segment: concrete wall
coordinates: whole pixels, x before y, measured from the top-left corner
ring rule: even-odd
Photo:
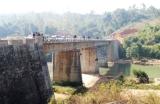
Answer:
[[[24,41],[24,44],[30,45],[35,44],[35,39],[30,39],[26,38]]]
[[[45,59],[42,50],[42,48],[36,45],[29,46],[27,45],[17,45],[19,46],[14,45],[15,46],[11,45],[7,46],[0,46],[0,60],[1,58],[0,65],[0,104],[47,104],[47,100],[51,95],[51,85],[48,71]]]
[[[17,37],[6,38],[2,40],[0,40],[0,46],[7,45],[20,45],[25,44],[30,45],[37,44],[42,46],[43,44],[43,36],[36,36],[32,38],[24,38],[26,37],[16,38]]]
[[[10,39],[12,40],[8,40],[8,45],[20,45],[24,44],[24,40],[14,40]]]
[[[8,45],[8,40],[0,40],[0,46],[4,46]]]

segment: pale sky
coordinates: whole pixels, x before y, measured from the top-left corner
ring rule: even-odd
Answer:
[[[99,14],[101,14],[105,12],[106,11],[112,11],[118,8],[123,8],[127,9],[128,7],[133,5],[136,4],[139,8],[143,2],[147,7],[151,5],[156,6],[154,7],[160,8],[160,0],[0,0],[0,14],[20,13],[35,12],[50,12],[57,13],[61,14],[67,12],[80,13],[84,14],[86,13],[90,13],[90,11],[94,11],[94,13]]]

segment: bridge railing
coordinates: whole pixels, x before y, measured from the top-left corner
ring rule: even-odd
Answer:
[[[52,43],[61,43],[74,42],[92,42],[96,41],[94,42],[99,41],[105,41],[114,40],[112,39],[86,39],[76,38],[73,38],[69,39],[45,39],[44,42],[45,42],[49,43],[47,42]]]

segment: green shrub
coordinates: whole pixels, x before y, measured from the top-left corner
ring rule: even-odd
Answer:
[[[133,70],[134,77],[135,75],[138,79],[139,83],[149,83],[149,78],[147,74],[148,73],[143,72],[145,71],[137,70]]]

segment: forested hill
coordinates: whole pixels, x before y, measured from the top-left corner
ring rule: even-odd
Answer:
[[[127,25],[132,23],[141,21],[145,19],[149,19],[154,18],[160,16],[160,9],[155,8],[152,6],[148,8],[147,9],[144,5],[142,9],[137,9],[137,8],[133,6],[127,10],[123,9],[118,9],[112,12],[107,12],[101,15],[94,14],[94,12],[92,12],[88,14],[84,14],[66,13],[62,15],[58,14],[48,13],[31,13],[18,15],[0,15],[0,37],[2,37],[13,34],[18,33],[26,35],[32,32],[36,32],[37,31],[42,32],[46,34],[50,34],[75,35],[83,35],[93,37],[104,37],[110,34],[120,28]]]

